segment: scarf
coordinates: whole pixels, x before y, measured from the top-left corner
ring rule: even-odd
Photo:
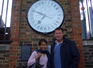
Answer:
[[[49,52],[47,50],[41,51],[43,50],[39,49],[35,51],[37,51],[37,53],[45,54],[49,55]]]
[[[48,51],[47,50],[41,51],[43,50],[39,49],[35,51],[37,51],[37,53],[46,54],[48,58],[47,68],[50,68],[50,55]]]

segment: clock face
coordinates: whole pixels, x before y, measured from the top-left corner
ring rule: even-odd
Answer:
[[[29,24],[32,28],[38,32],[39,32],[44,34],[49,33],[53,31],[58,27],[62,25],[64,18],[64,12],[62,8],[56,1],[50,0],[45,0],[47,1],[41,0],[39,0],[37,1],[31,5],[28,11],[27,15],[27,19]]]

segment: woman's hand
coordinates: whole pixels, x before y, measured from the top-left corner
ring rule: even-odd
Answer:
[[[40,57],[42,54],[40,53],[38,53],[37,57],[35,58],[36,62]]]

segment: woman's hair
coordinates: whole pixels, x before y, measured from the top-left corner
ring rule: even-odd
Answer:
[[[44,39],[40,39],[39,43],[37,44],[40,45],[41,45],[42,42],[45,42],[47,45],[47,41]]]

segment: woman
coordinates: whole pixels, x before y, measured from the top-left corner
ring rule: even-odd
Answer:
[[[39,63],[44,66],[41,68],[50,68],[50,63],[49,59],[50,61],[49,56],[49,52],[46,50],[47,46],[47,41],[45,39],[41,39],[38,44],[39,44],[40,49],[37,50],[33,52],[29,59],[27,64],[29,65],[27,66],[31,66],[33,64],[39,59]]]

